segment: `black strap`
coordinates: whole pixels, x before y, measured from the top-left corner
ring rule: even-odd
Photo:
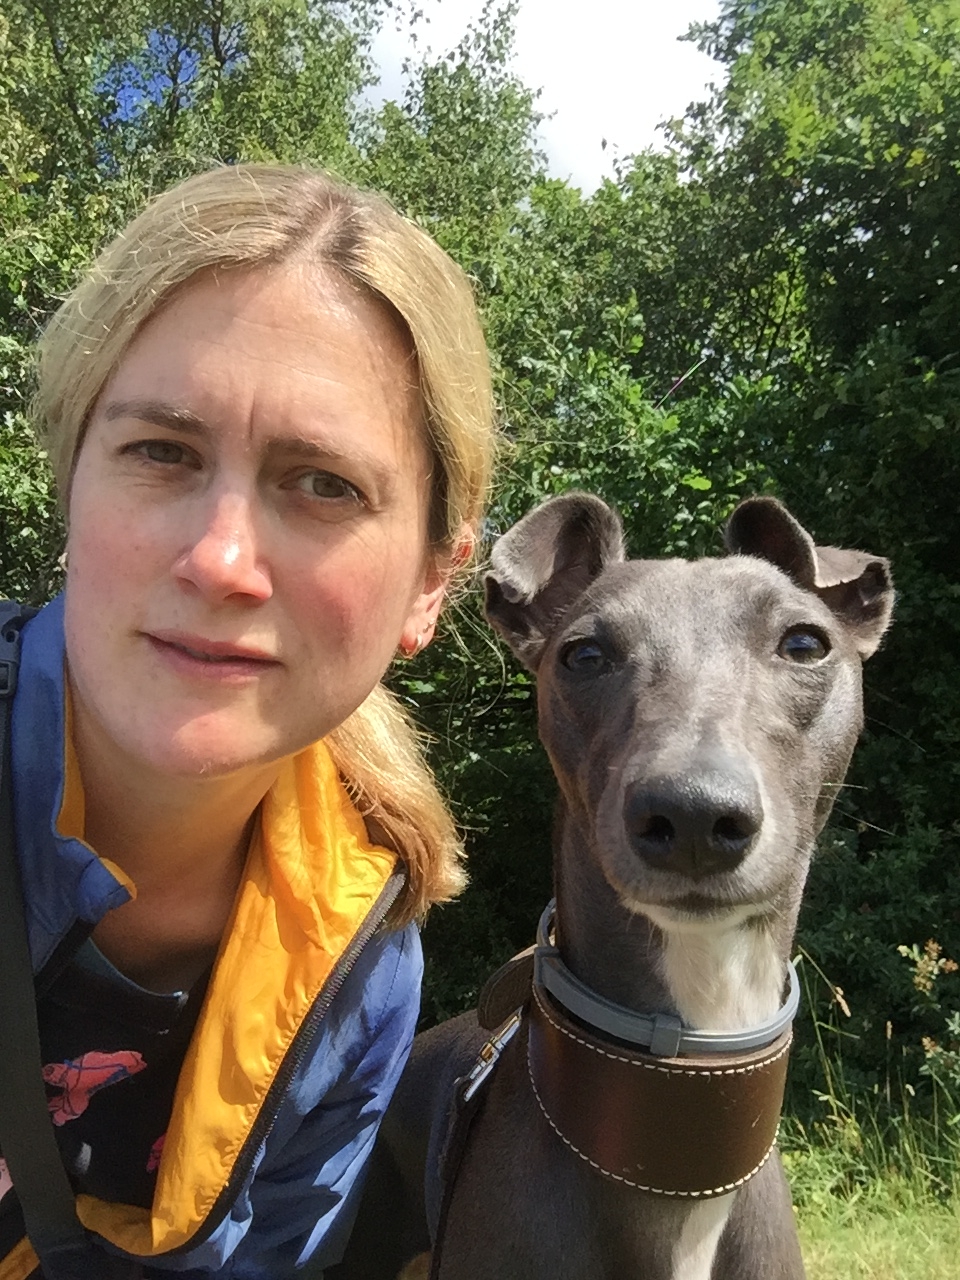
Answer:
[[[0,1053],[0,1148],[9,1170],[31,1244],[42,1261],[45,1280],[125,1280],[140,1273],[139,1266],[94,1248],[77,1218],[74,1195],[61,1160],[49,1114],[41,1072],[41,1056],[34,987],[14,833],[10,759],[10,721],[19,667],[20,629],[35,611],[7,602],[0,602],[0,976],[0,1024],[6,1051]]]
[[[466,1151],[473,1123],[486,1098],[486,1089],[479,1088],[468,1100],[464,1100],[464,1086],[467,1078],[460,1078],[455,1085],[455,1114],[443,1157],[441,1170],[442,1188],[439,1212],[435,1237],[431,1251],[429,1280],[438,1280],[440,1273],[441,1257],[449,1211],[460,1166]]]
[[[430,1262],[429,1280],[438,1280],[449,1212],[460,1168],[466,1152],[474,1122],[486,1099],[488,1085],[501,1060],[503,1053],[517,1032],[524,1026],[522,1009],[516,1008],[499,1026],[482,1047],[472,1069],[455,1081],[453,1113],[440,1161],[441,1192],[439,1209]]]

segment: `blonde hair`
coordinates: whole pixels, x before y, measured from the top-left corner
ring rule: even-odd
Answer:
[[[155,199],[104,251],[52,319],[40,343],[36,419],[66,508],[71,476],[94,403],[138,330],[172,295],[200,272],[231,267],[264,268],[294,262],[335,270],[390,308],[408,330],[418,362],[427,438],[435,459],[429,538],[436,551],[453,552],[466,528],[477,529],[489,483],[495,438],[488,356],[470,285],[462,271],[430,237],[377,196],[339,183],[324,173],[293,166],[239,165],[195,175]],[[461,845],[452,820],[422,754],[415,730],[391,692],[379,684],[364,702],[327,740],[348,789],[373,830],[399,852],[408,868],[408,884],[395,919],[404,922],[457,893],[463,884]]]

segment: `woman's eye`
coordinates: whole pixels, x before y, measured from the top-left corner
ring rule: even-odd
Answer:
[[[603,649],[595,640],[575,640],[566,644],[561,651],[561,663],[570,670],[582,674],[597,673],[607,665],[607,659]]]
[[[794,663],[811,663],[819,661],[826,657],[830,650],[830,643],[823,634],[812,629],[799,628],[786,632],[780,642],[777,651],[779,656]]]
[[[325,471],[310,471],[299,477],[296,484],[299,489],[312,497],[331,500],[349,500],[362,503],[362,496],[356,487],[338,475]]]
[[[131,451],[135,451],[153,462],[170,465],[178,465],[189,461],[189,453],[185,446],[174,441],[160,439],[141,441],[131,446]]]

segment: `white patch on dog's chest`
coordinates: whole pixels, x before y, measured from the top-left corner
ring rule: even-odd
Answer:
[[[772,1017],[780,1006],[784,981],[783,966],[765,929],[747,925],[748,912],[732,912],[720,921],[679,920],[668,910],[646,906],[642,910],[663,932],[664,948],[659,959],[659,971],[682,1021],[697,1030],[732,1031],[753,1027]],[[709,1280],[716,1250],[733,1203],[735,1193],[694,1204],[673,1251],[671,1280]]]
[[[732,1031],[753,1027],[773,1016],[781,1004],[784,980],[783,966],[765,929],[745,925],[745,915],[733,913],[721,922],[677,922],[663,909],[644,907],[645,913],[663,932],[664,944],[658,968],[682,1020],[697,1030]]]
[[[733,1193],[718,1198],[702,1201],[692,1206],[673,1251],[671,1280],[710,1280],[710,1275],[719,1240],[732,1208]]]

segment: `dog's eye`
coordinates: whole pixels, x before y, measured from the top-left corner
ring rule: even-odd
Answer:
[[[830,644],[826,637],[821,633],[812,629],[799,628],[787,632],[780,641],[777,651],[780,657],[795,663],[813,663],[822,660],[830,651]]]
[[[572,671],[582,674],[588,674],[597,672],[605,666],[607,661],[605,652],[597,641],[580,639],[568,642],[563,648],[560,655],[563,665]]]

